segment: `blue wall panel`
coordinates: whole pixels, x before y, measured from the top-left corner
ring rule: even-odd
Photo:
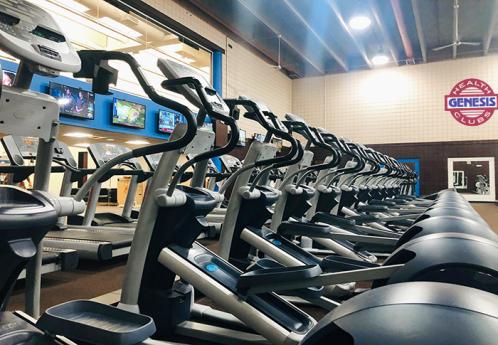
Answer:
[[[111,90],[113,95],[95,95],[95,120],[90,120],[68,117],[63,115],[59,118],[62,124],[106,131],[129,134],[159,139],[167,139],[170,135],[157,132],[158,111],[166,108],[160,106],[148,99],[124,92],[116,90]],[[142,104],[146,106],[146,114],[145,129],[136,129],[112,125],[112,103],[114,97]],[[49,82],[54,82],[89,91],[91,91],[91,84],[83,81],[61,76],[54,78],[50,78],[36,75],[33,79],[30,89],[43,93],[48,93]],[[219,56],[213,58],[213,73],[214,87],[221,92],[221,52],[219,52]],[[18,65],[10,61],[0,59],[3,69],[13,71],[17,71]],[[215,67],[214,65],[219,63],[220,65]]]
[[[415,194],[416,196],[420,196],[420,159],[416,158],[404,158],[402,159],[397,159],[398,162],[403,163],[409,163],[413,164],[415,171],[418,177],[418,179],[415,188]]]
[[[212,54],[212,59],[213,81],[213,88],[217,91],[219,95],[223,96],[222,87],[222,52],[220,51],[214,51]]]
[[[148,99],[120,91],[112,90],[112,95],[95,95],[95,120],[90,120],[74,118],[61,115],[60,120],[62,124],[70,125],[87,128],[113,132],[130,134],[159,139],[166,139],[170,136],[167,134],[162,134],[157,131],[157,116],[159,109],[167,109],[160,106]],[[142,104],[146,106],[146,114],[145,129],[136,129],[112,125],[112,103],[114,97]],[[31,90],[43,93],[48,93],[49,82],[54,82],[89,91],[91,91],[91,84],[83,81],[61,76],[52,78],[35,75],[31,84]],[[17,71],[18,64],[9,61],[1,60],[0,61],[4,70]]]

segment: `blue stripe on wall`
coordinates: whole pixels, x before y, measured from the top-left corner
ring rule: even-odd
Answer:
[[[214,51],[212,54],[212,59],[213,81],[213,88],[217,91],[219,95],[223,96],[222,87],[222,52],[220,51]]]
[[[68,117],[63,115],[59,118],[62,124],[112,132],[130,134],[158,139],[167,139],[170,135],[157,132],[158,112],[160,110],[169,108],[162,107],[148,99],[128,93],[112,89],[113,95],[95,95],[95,120],[88,120]],[[146,106],[146,114],[145,129],[136,129],[112,125],[112,106],[113,98],[118,98],[142,104]],[[55,78],[51,78],[35,75],[31,85],[31,90],[43,93],[48,93],[49,82],[54,82],[89,91],[91,91],[91,84],[83,81],[61,76]],[[222,52],[213,52],[213,79],[214,87],[221,95],[222,75]],[[19,65],[7,60],[0,59],[3,69],[16,72]]]

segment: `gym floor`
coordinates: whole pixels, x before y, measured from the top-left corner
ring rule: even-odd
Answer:
[[[122,282],[124,277],[126,260],[123,258],[118,258],[105,263],[88,262],[82,261],[77,270],[66,272],[56,272],[44,275],[42,279],[41,306],[42,311],[49,307],[69,300],[80,299],[90,299],[111,293],[121,288]],[[474,203],[473,206],[495,231],[498,233],[498,208],[496,204],[492,203]],[[24,280],[17,284],[9,303],[8,310],[22,310],[24,307]],[[218,250],[216,241],[205,241],[204,245],[214,251]],[[312,309],[310,314],[318,318],[323,314]]]

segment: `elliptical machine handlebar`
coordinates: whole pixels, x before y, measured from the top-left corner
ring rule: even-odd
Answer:
[[[281,167],[293,164],[301,159],[304,151],[299,143],[295,140],[281,121],[265,106],[255,102],[242,95],[237,99],[225,99],[225,103],[230,107],[230,113],[237,114],[236,107],[241,106],[245,108],[247,112],[243,116],[247,118],[258,122],[261,126],[267,130],[268,134],[266,137],[269,141],[273,135],[291,143],[291,148],[288,153],[282,156],[258,161],[250,165],[243,167],[230,176],[220,189],[219,193],[223,194],[227,189],[236,179],[239,175],[246,171],[258,167],[267,166],[256,175],[250,188],[251,192],[256,187],[257,183],[266,172]]]
[[[101,94],[109,94],[109,84],[115,84],[117,80],[118,71],[110,66],[108,60],[117,60],[122,61],[128,64],[139,83],[142,88],[152,101],[156,103],[179,112],[185,117],[187,124],[186,130],[182,137],[176,140],[154,145],[134,149],[126,153],[119,155],[106,163],[95,172],[80,189],[75,196],[76,201],[81,201],[97,181],[109,170],[114,166],[124,162],[129,159],[152,154],[179,149],[187,145],[193,140],[197,130],[196,120],[191,110],[184,105],[159,95],[149,83],[143,74],[137,61],[130,54],[114,51],[90,50],[83,50],[78,52],[82,62],[82,69],[73,75],[78,78],[87,78],[92,79],[92,88],[93,92]],[[201,85],[195,78],[188,77],[178,81],[178,85]]]
[[[340,156],[334,148],[330,144],[326,143],[321,132],[317,129],[309,126],[303,121],[298,121],[302,118],[292,114],[286,114],[286,119],[293,119],[293,121],[289,121],[283,122],[290,128],[297,128],[296,132],[304,136],[308,139],[310,143],[317,147],[323,148],[331,154],[332,158],[329,162],[312,165],[295,172],[284,180],[281,185],[281,188],[285,188],[286,182],[298,175],[302,174],[296,182],[296,187],[300,186],[312,172],[324,169],[329,169],[337,165],[340,160]]]
[[[328,187],[332,186],[336,181],[338,181],[341,176],[348,174],[353,174],[362,171],[365,166],[365,161],[358,152],[355,152],[357,148],[355,144],[351,142],[347,142],[343,139],[340,140],[346,148],[347,146],[347,151],[342,151],[351,157],[356,161],[356,165],[351,167],[346,167],[339,169],[335,171],[335,175],[328,184]]]

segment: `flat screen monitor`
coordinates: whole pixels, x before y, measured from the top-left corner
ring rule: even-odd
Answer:
[[[246,131],[241,129],[239,129],[239,137],[238,146],[245,146],[246,142]]]
[[[3,74],[2,85],[7,86],[11,86],[13,85],[16,74],[15,72],[7,70],[3,70]]]
[[[77,88],[52,82],[49,82],[49,94],[57,99],[60,107],[60,113],[63,115],[79,118],[93,120],[94,118],[94,111],[95,105],[93,92],[87,91]]]
[[[178,123],[185,123],[185,119],[184,119],[183,115],[167,110],[160,110],[158,114],[158,131],[161,133],[172,133],[175,127]]]
[[[145,127],[146,108],[145,105],[121,99],[114,98],[113,102],[112,123],[113,125],[117,125],[129,127],[133,128],[144,129]]]

